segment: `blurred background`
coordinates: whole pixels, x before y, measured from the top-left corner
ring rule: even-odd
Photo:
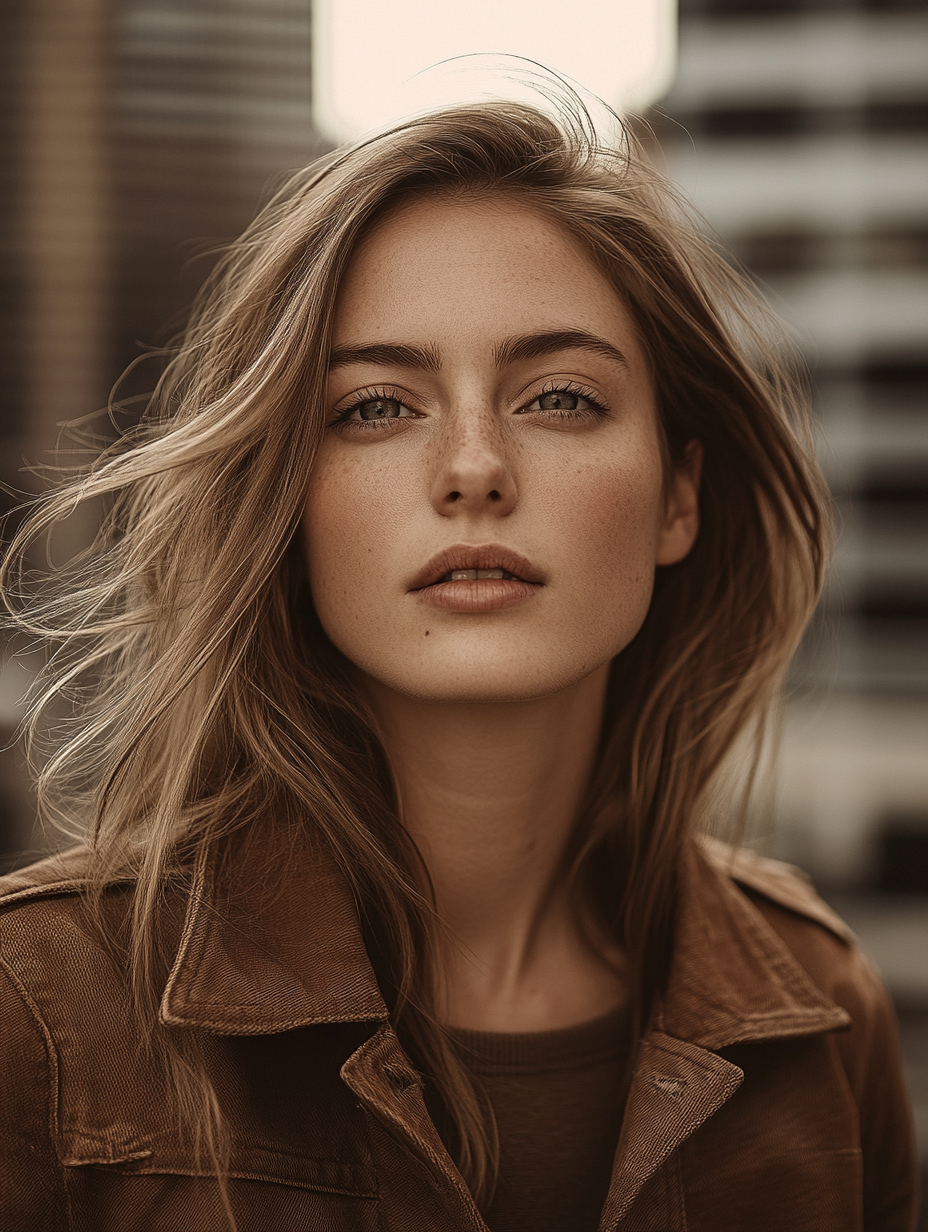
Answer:
[[[899,1012],[925,1167],[928,1162],[928,0],[680,0],[677,68],[673,83],[640,122],[653,156],[680,184],[791,325],[815,377],[821,459],[836,497],[840,530],[836,562],[818,616],[795,665],[786,713],[769,852],[803,865],[856,930],[890,985]],[[24,463],[51,459],[62,423],[99,409],[127,364],[140,361],[121,390],[129,398],[153,387],[161,360],[158,352],[180,328],[216,245],[237,235],[285,174],[329,147],[313,120],[311,0],[5,0],[0,15],[0,481],[21,493],[38,489]],[[28,677],[24,662],[0,644],[0,861],[8,869],[43,853],[50,841],[34,829],[30,788],[13,738]]]

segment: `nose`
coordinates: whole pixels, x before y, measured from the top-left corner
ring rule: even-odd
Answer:
[[[483,413],[460,413],[450,417],[443,432],[439,459],[432,485],[431,498],[434,508],[444,516],[462,516],[489,513],[495,516],[507,516],[515,506],[518,494],[510,455],[511,447],[503,438],[503,432],[491,411]]]

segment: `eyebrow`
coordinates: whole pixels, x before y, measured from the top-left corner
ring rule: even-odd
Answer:
[[[440,368],[440,356],[434,348],[392,343],[374,344],[339,347],[331,353],[328,366],[330,371],[336,368],[354,364],[368,364],[418,369],[436,373]]]
[[[494,358],[499,368],[511,363],[541,357],[565,350],[584,350],[597,353],[628,368],[628,359],[622,351],[604,338],[580,330],[565,330],[543,331],[511,338],[495,347]]]
[[[627,368],[629,360],[621,350],[605,339],[585,331],[566,329],[562,330],[541,331],[509,338],[494,348],[494,359],[497,367],[544,356],[566,350],[584,350],[597,353]],[[441,355],[435,348],[385,342],[365,345],[349,345],[334,349],[329,360],[329,370],[354,364],[368,364],[416,369],[432,372],[440,371]]]

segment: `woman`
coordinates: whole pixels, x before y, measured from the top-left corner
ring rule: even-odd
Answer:
[[[42,700],[72,699],[78,726],[43,771],[45,805],[89,836],[82,847],[8,878],[2,903],[7,1012],[5,1226],[18,1229],[503,1230],[664,1229],[907,1229],[912,1219],[911,1143],[890,1008],[842,924],[790,870],[696,840],[725,757],[766,712],[819,591],[828,538],[827,500],[803,437],[802,403],[762,336],[759,308],[629,142],[602,150],[577,115],[556,121],[530,107],[499,102],[453,109],[406,123],[299,175],[236,245],[208,291],[137,440],[122,444],[37,512],[19,547],[81,501],[103,497],[109,509],[98,546],[55,593],[17,609],[21,627],[63,639]]]

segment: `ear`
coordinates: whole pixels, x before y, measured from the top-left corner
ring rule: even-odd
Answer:
[[[701,442],[694,440],[688,443],[683,461],[675,466],[665,495],[664,512],[658,543],[656,563],[660,565],[674,564],[685,558],[691,549],[698,533],[699,523],[698,499],[703,457],[703,447]]]

